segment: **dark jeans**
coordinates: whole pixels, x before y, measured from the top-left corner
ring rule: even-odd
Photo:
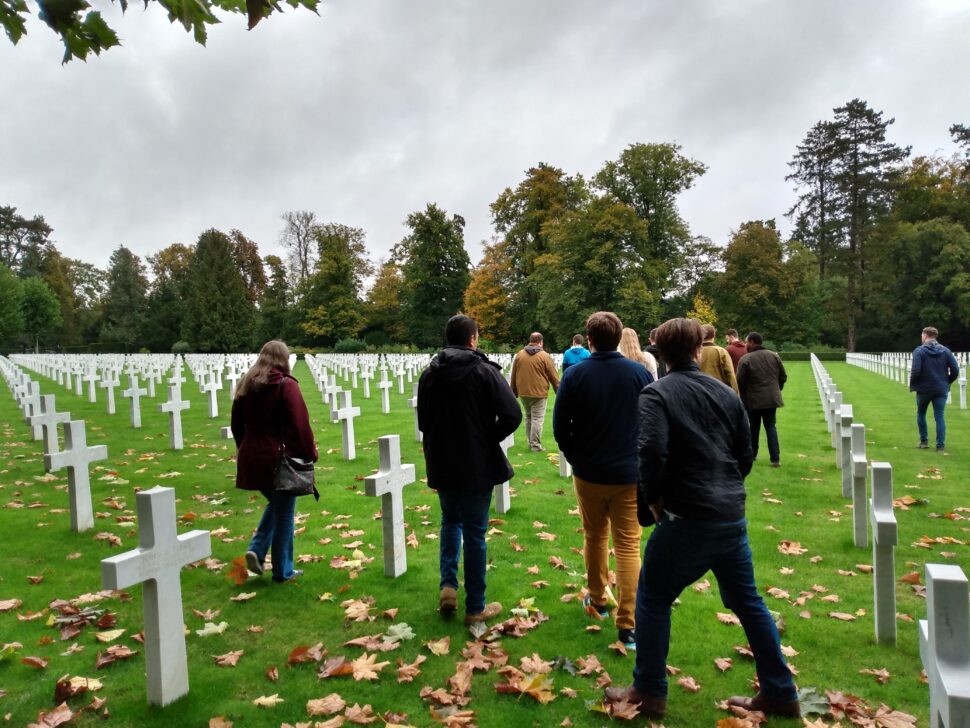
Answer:
[[[248,550],[255,552],[260,563],[263,563],[268,552],[272,550],[272,577],[274,581],[281,582],[293,577],[294,569],[293,554],[294,520],[296,496],[265,489],[261,494],[268,500],[256,531],[250,542]]]
[[[776,426],[776,408],[760,410],[749,410],[748,415],[749,419],[753,452],[754,458],[758,455],[760,432],[762,421],[764,426],[770,461],[774,463],[780,462],[780,451]]]
[[[945,446],[946,430],[944,411],[947,399],[946,395],[934,397],[929,395],[917,392],[917,425],[921,442],[928,442],[928,436],[926,414],[928,407],[932,403],[936,429],[936,443],[937,447]]]
[[[477,614],[483,612],[485,605],[486,573],[486,547],[485,536],[488,524],[493,488],[481,491],[439,490],[438,494],[441,511],[440,546],[440,587],[449,586],[458,589],[458,560],[460,551],[464,551],[465,608],[467,614]]]
[[[669,514],[655,527],[646,547],[638,587],[636,613],[636,663],[633,674],[633,684],[642,695],[662,697],[667,695],[666,661],[669,648],[672,604],[684,589],[710,570],[716,576],[723,604],[738,616],[754,655],[761,693],[767,700],[787,702],[797,698],[793,679],[781,653],[779,634],[772,618],[756,588],[751,553],[744,519],[732,522],[708,522],[678,518],[671,520]]]

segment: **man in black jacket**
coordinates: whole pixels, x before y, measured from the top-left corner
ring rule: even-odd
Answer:
[[[512,478],[513,469],[499,444],[520,425],[522,416],[517,400],[501,374],[500,368],[477,349],[478,329],[476,322],[467,316],[457,315],[448,320],[445,330],[446,346],[432,360],[419,379],[417,408],[419,428],[422,432],[428,484],[437,491],[441,508],[440,549],[440,611],[444,614],[454,613],[457,605],[457,567],[464,537],[465,623],[483,622],[497,615],[503,607],[497,602],[486,604],[486,534],[493,487]]]
[[[669,373],[640,394],[639,488],[656,524],[645,550],[637,593],[636,618],[637,653],[631,688],[607,688],[606,699],[612,702],[625,701],[639,704],[642,713],[661,718],[666,710],[666,659],[670,642],[671,606],[683,590],[710,570],[716,576],[723,604],[738,615],[754,655],[761,692],[753,698],[731,697],[728,704],[778,715],[797,717],[800,711],[794,684],[781,652],[778,631],[756,587],[746,527],[744,479],[752,466],[750,431],[742,402],[728,386],[698,371],[702,339],[700,323],[692,319],[672,319],[658,329],[656,340],[660,355],[667,363]]]

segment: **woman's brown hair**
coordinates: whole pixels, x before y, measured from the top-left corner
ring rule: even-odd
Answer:
[[[235,399],[239,399],[251,391],[259,391],[268,384],[270,372],[274,369],[278,370],[287,375],[290,375],[289,358],[289,351],[287,345],[281,340],[272,340],[265,343],[261,349],[256,361],[250,369],[243,376],[236,387]]]

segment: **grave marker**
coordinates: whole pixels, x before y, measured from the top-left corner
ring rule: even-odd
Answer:
[[[510,485],[508,480],[495,486],[495,509],[497,514],[505,514],[509,512],[510,508]],[[514,438],[512,433],[501,442],[500,446],[507,458],[508,451],[514,444]]]
[[[866,490],[867,464],[865,434],[865,426],[861,424],[852,424],[851,429],[851,465],[853,516],[853,534],[855,547],[866,548],[868,544],[868,525],[866,509]]]
[[[382,522],[384,561],[384,572],[386,576],[398,577],[407,570],[403,509],[403,487],[415,481],[415,466],[411,464],[401,464],[400,449],[400,437],[396,435],[387,435],[379,438],[379,460],[380,464],[378,473],[365,477],[365,492],[368,497],[382,496]]]
[[[35,428],[40,426],[42,430],[44,443],[44,454],[48,455],[58,452],[57,424],[70,421],[70,413],[66,412],[58,413],[55,406],[55,395],[41,395],[39,407],[40,414],[30,416],[30,425]]]
[[[107,449],[105,445],[87,446],[84,420],[64,422],[64,450],[45,455],[44,462],[46,471],[54,471],[66,467],[68,471],[68,487],[70,507],[71,528],[75,532],[82,532],[93,527],[94,523],[88,466],[92,462],[107,459]]]
[[[412,397],[407,400],[407,404],[413,409],[414,421],[414,426],[415,440],[418,442],[423,442],[423,434],[420,428],[417,408],[418,402],[418,383],[415,382],[412,389],[413,393]]]
[[[132,373],[129,377],[129,388],[122,392],[122,396],[130,400],[130,426],[136,429],[141,428],[140,397],[146,395],[148,390],[138,387],[138,376]]]
[[[116,377],[116,373],[112,371],[106,373],[99,384],[100,387],[106,390],[107,412],[110,416],[116,414],[115,389],[120,386],[120,382]]]
[[[880,643],[896,644],[896,609],[894,551],[897,541],[897,523],[893,512],[892,483],[892,465],[884,462],[872,462],[871,467],[872,497],[870,501],[870,514],[873,537],[873,567],[874,613],[876,640]]]
[[[352,392],[340,390],[336,396],[339,400],[339,405],[336,411],[336,421],[340,421],[342,425],[342,452],[344,459],[353,461],[356,457],[354,423],[354,418],[361,414],[360,407],[352,407]]]
[[[170,445],[171,449],[180,450],[184,446],[182,433],[181,416],[181,411],[190,408],[190,402],[180,399],[180,388],[176,385],[169,385],[169,400],[163,404],[157,405],[160,412],[168,412],[170,416],[169,428],[170,434]]]
[[[210,531],[197,530],[178,536],[176,528],[175,490],[158,486],[136,494],[139,528],[139,548],[101,561],[103,588],[117,590],[143,583],[144,637],[148,704],[164,706],[186,694],[189,690],[180,578],[181,567],[211,554]]]
[[[928,678],[930,697],[930,728],[970,728],[970,608],[968,604],[969,589],[966,575],[957,565],[925,564],[925,575],[928,619],[919,621],[919,638],[920,654]]]
[[[560,449],[559,454],[559,475],[562,477],[572,477],[573,471],[572,467]]]
[[[386,370],[382,370],[382,379],[378,385],[381,391],[382,414],[390,414],[389,395],[389,389],[394,385],[390,381],[386,379]]]

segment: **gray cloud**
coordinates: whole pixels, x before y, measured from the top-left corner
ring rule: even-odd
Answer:
[[[207,48],[199,47],[156,6],[122,15],[115,4],[103,10],[126,44],[88,62],[60,66],[60,46],[54,35],[34,21],[18,48],[0,41],[0,75],[6,106],[0,117],[0,204],[15,204],[23,214],[44,214],[63,252],[103,265],[120,243],[145,256],[173,242],[193,242],[204,228],[238,228],[273,253],[283,211],[310,208],[321,218],[363,227],[375,259],[401,239],[406,215],[432,201],[467,218],[466,240],[474,260],[491,232],[488,205],[504,187],[517,184],[527,168],[543,161],[589,176],[631,142],[675,141],[711,169],[681,201],[692,231],[723,243],[731,230],[749,218],[781,217],[793,199],[785,164],[810,126],[856,95],[897,120],[890,137],[919,153],[952,152],[946,127],[970,120],[962,50],[970,33],[970,9],[959,3],[812,2],[808,3],[690,1],[678,3],[570,0],[471,2],[335,0],[322,6],[320,16],[292,11],[268,19],[251,33],[238,15],[212,30]]]

